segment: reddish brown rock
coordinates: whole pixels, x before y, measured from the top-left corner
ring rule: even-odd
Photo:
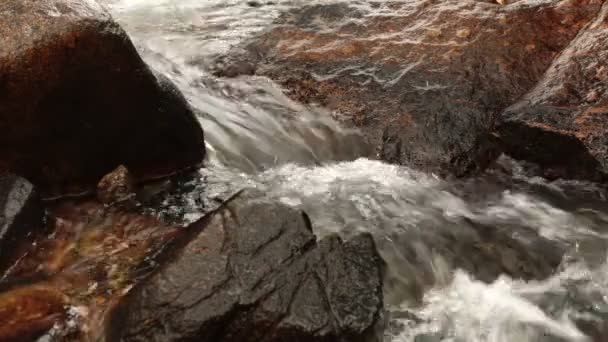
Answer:
[[[269,76],[284,85],[295,99],[320,104],[333,110],[338,118],[361,127],[378,149],[379,156],[384,160],[462,175],[484,167],[498,152],[491,131],[499,114],[533,87],[537,83],[551,63],[586,24],[596,16],[603,0],[530,0],[508,1],[454,0],[435,1],[413,0],[404,2],[378,1],[361,3],[345,2],[304,6],[284,14],[273,28],[263,33],[233,58],[256,66],[256,74]],[[231,57],[219,62],[219,69],[234,70]]]
[[[34,341],[38,337],[46,332],[65,315],[65,306],[68,302],[66,297],[59,291],[53,287],[42,284],[38,284],[5,292],[0,294],[0,320],[2,323],[0,326],[0,341],[8,342],[27,341]]]
[[[554,177],[580,178],[601,181],[608,180],[608,4],[605,4],[600,14],[562,53],[553,63],[536,86],[517,103],[506,110],[499,130],[507,152],[520,159],[525,159],[538,163],[544,167],[546,176]]]
[[[98,180],[120,164],[126,165],[138,180],[164,175],[199,164],[204,156],[203,133],[188,103],[170,81],[153,73],[141,59],[126,34],[96,1],[74,0],[7,0],[0,3],[0,165],[26,177],[48,194],[93,190]]]
[[[103,323],[107,313],[117,300],[139,280],[154,269],[154,265],[149,259],[163,249],[165,245],[179,234],[180,230],[164,223],[152,216],[117,210],[108,210],[98,202],[92,201],[66,201],[50,205],[49,212],[52,234],[38,239],[36,244],[29,243],[23,256],[0,281],[0,290],[9,287],[13,289],[0,294],[0,341],[10,341],[7,336],[21,336],[15,341],[29,341],[28,337],[45,333],[53,326],[51,341],[99,341],[105,332]],[[69,304],[71,309],[68,316],[64,315],[64,304]],[[69,298],[69,303],[62,302],[65,298]]]

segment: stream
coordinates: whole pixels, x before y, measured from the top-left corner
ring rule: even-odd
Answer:
[[[208,159],[198,181],[193,181],[191,193],[179,204],[190,222],[200,217],[194,198],[202,187],[213,196],[221,196],[241,187],[255,187],[288,205],[303,209],[310,215],[318,236],[337,233],[347,238],[361,232],[371,232],[387,265],[385,295],[388,322],[384,334],[385,342],[473,342],[608,341],[608,205],[602,188],[594,184],[576,181],[549,181],[535,176],[519,163],[504,156],[486,173],[475,178],[447,180],[411,169],[374,160],[374,153],[357,131],[337,124],[325,109],[292,102],[277,85],[265,77],[247,76],[231,79],[214,77],[209,71],[215,58],[269,26],[282,11],[311,1],[277,0],[270,3],[239,0],[104,0],[114,17],[129,33],[146,62],[175,82],[196,110],[206,135]]]

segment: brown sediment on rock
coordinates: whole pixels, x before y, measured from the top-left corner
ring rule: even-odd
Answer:
[[[539,1],[523,0],[501,5],[493,1],[454,0],[442,1],[417,0],[405,2],[341,3],[309,5],[289,11],[281,16],[274,27],[255,38],[247,46],[220,62],[219,68],[231,65],[231,60],[244,60],[256,66],[256,73],[278,80],[296,100],[319,104],[333,110],[338,118],[361,128],[378,149],[379,156],[384,160],[418,167],[423,169],[463,175],[483,168],[500,152],[495,139],[490,133],[500,113],[536,85],[555,58],[597,14],[603,2],[599,0],[560,1],[554,0]]]
[[[0,282],[0,319],[10,315],[8,329],[0,328],[0,341],[5,336],[37,337],[44,334],[52,341],[114,341],[123,340],[170,341],[194,337],[207,341],[275,341],[293,338],[302,341],[373,341],[382,317],[382,263],[371,235],[356,236],[346,242],[334,235],[317,242],[308,217],[303,212],[271,200],[252,190],[234,194],[220,207],[186,228],[179,229],[151,216],[107,206],[95,200],[63,201],[49,205],[49,221],[53,223],[50,235],[29,245],[29,250]]]
[[[606,53],[608,45],[608,4],[605,4],[596,19],[586,27],[581,32],[553,63],[536,86],[519,101],[504,112],[501,123],[498,128],[506,151],[517,158],[535,162],[547,169],[556,177],[589,179],[596,181],[606,181],[608,177],[608,66],[608,57]]]
[[[106,275],[112,272],[108,269],[100,270],[93,267],[99,264],[108,266],[115,265],[128,266],[129,270],[136,266],[148,253],[157,249],[174,236],[176,228],[160,221],[155,217],[134,212],[108,210],[98,201],[64,201],[49,208],[49,220],[52,225],[51,234],[37,242],[30,253],[15,266],[10,274],[11,277],[27,276],[37,273],[42,273],[49,278],[63,272],[99,271]],[[129,272],[122,270],[114,275],[122,276]]]
[[[37,284],[0,293],[0,332],[0,341],[8,342],[27,341],[34,340],[49,330],[58,322],[65,317],[65,307],[69,301],[65,295],[52,286],[45,284]]]
[[[137,180],[164,175],[200,164],[205,154],[202,129],[187,102],[168,79],[151,71],[140,58],[127,35],[102,7],[94,1],[7,0],[0,5],[0,164],[32,181],[44,194],[51,195],[75,193],[93,189],[102,176],[121,164],[127,165]]]
[[[79,336],[77,340],[96,340],[104,334],[103,323],[107,312],[116,300],[126,293],[139,280],[154,269],[154,265],[146,263],[179,233],[177,228],[162,222],[152,216],[118,210],[111,210],[101,203],[92,200],[88,201],[63,201],[49,206],[49,221],[52,225],[49,236],[38,239],[34,245],[29,241],[24,241],[26,253],[10,270],[3,281],[9,288],[12,283],[17,290],[0,293],[0,311],[14,312],[14,325],[24,333],[46,333],[55,323],[54,339],[59,341],[62,335]],[[22,296],[20,291],[27,291],[41,287],[58,294],[70,300],[61,304],[62,311],[68,306],[81,308],[87,315],[78,318],[78,326],[67,325],[65,316],[52,315],[53,320],[49,327],[44,320],[32,322],[27,311],[21,311]],[[46,300],[41,296],[40,303],[34,302],[40,306]],[[13,299],[2,302],[2,296]],[[34,306],[35,312],[42,311],[39,307]],[[0,341],[3,335],[0,328]]]

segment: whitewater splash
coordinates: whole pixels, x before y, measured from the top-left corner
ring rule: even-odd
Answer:
[[[601,225],[590,224],[589,217],[567,212],[544,201],[537,194],[504,190],[483,201],[466,201],[455,194],[457,186],[442,181],[433,176],[376,161],[362,159],[320,167],[307,167],[288,165],[263,173],[260,177],[268,193],[286,203],[306,210],[313,218],[319,234],[336,232],[346,235],[369,230],[374,234],[389,268],[389,284],[386,295],[394,314],[392,325],[400,325],[397,333],[387,332],[387,339],[395,341],[447,341],[488,342],[535,341],[589,341],[572,321],[590,314],[574,308],[575,303],[567,303],[574,285],[585,294],[578,300],[599,300],[595,305],[606,308],[606,263],[603,259],[596,268],[590,269],[587,263],[593,263],[593,258],[585,260],[585,253],[605,255],[605,250],[585,250],[580,244],[599,239],[606,241],[606,235],[600,233]],[[487,224],[525,227],[532,236],[523,239],[533,247],[534,241],[556,241],[567,246],[567,257],[561,265],[563,269],[543,282],[515,280],[504,275],[489,284],[476,280],[474,276],[456,268],[458,263],[444,246],[438,246],[445,233],[435,227],[457,222],[454,231],[465,230],[462,218]],[[425,293],[419,303],[397,293],[414,282],[412,274],[432,274],[431,280],[419,285]],[[544,305],[564,305],[553,313],[546,313]],[[553,184],[545,183],[545,190],[561,193]],[[413,258],[406,251],[412,244],[418,255]],[[432,239],[419,238],[424,234],[432,234]],[[400,318],[405,311],[414,317]],[[535,184],[539,180],[530,178],[530,183]],[[404,241],[399,235],[409,237]]]
[[[608,282],[606,258],[608,247],[608,211],[602,189],[592,184],[572,182],[549,182],[525,173],[517,163],[503,157],[497,168],[475,179],[446,181],[432,175],[373,160],[372,152],[357,132],[337,125],[325,110],[292,102],[273,81],[261,77],[217,78],[208,73],[214,58],[267,27],[284,9],[307,2],[279,1],[252,7],[244,0],[106,0],[114,16],[129,32],[147,62],[175,82],[199,113],[199,118],[206,132],[209,159],[199,178],[190,182],[190,192],[177,204],[167,203],[167,209],[183,212],[188,222],[202,216],[196,197],[202,190],[220,198],[241,187],[253,187],[289,205],[305,210],[314,222],[318,235],[338,233],[346,237],[362,232],[371,232],[387,265],[385,294],[389,320],[385,334],[387,342],[420,342],[605,341],[608,318]]]
[[[461,271],[456,271],[453,282],[445,288],[431,290],[425,296],[424,306],[416,312],[421,319],[429,322],[405,330],[394,338],[398,341],[416,341],[417,335],[433,337],[437,340],[447,341],[492,342],[502,342],[519,341],[526,342],[541,341],[552,336],[558,337],[571,341],[588,341],[587,337],[579,331],[568,317],[552,318],[543,312],[537,305],[523,297],[517,290],[517,284],[510,279],[502,278],[489,285],[475,280]],[[409,320],[403,320],[406,325]]]
[[[445,181],[431,175],[369,159],[309,166],[290,163],[253,174],[216,165],[200,171],[200,186],[191,192],[212,191],[221,197],[240,187],[256,188],[274,199],[309,213],[318,236],[337,233],[347,237],[363,232],[371,232],[387,265],[385,296],[390,319],[385,341],[404,342],[437,341],[481,342],[540,341],[592,341],[575,325],[583,320],[601,324],[608,311],[608,265],[606,261],[607,240],[604,231],[606,223],[601,211],[584,208],[565,210],[564,206],[581,199],[554,184],[519,175],[521,183],[513,183],[511,174],[487,174],[473,181]],[[194,201],[190,207],[181,202],[175,210],[187,208],[187,216],[194,220],[203,214]],[[508,165],[518,165],[504,156],[499,162]],[[484,193],[474,193],[485,186]]]

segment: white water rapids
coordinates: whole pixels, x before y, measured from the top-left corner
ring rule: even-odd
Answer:
[[[279,0],[253,7],[244,0],[105,0],[114,17],[125,27],[145,59],[153,68],[171,78],[197,110],[206,135],[209,153],[207,168],[200,172],[210,185],[233,184],[253,186],[290,205],[302,208],[309,214],[319,235],[336,232],[346,236],[359,232],[372,232],[387,264],[386,305],[390,315],[384,336],[386,342],[474,342],[605,341],[608,337],[608,265],[606,261],[608,242],[608,207],[600,189],[591,184],[568,182],[551,183],[526,175],[517,164],[503,157],[500,165],[510,173],[497,170],[471,180],[443,181],[431,175],[369,159],[369,151],[356,132],[339,127],[324,110],[295,103],[282,94],[281,89],[269,79],[251,76],[234,79],[219,79],[210,75],[207,69],[213,58],[269,26],[281,11],[311,2]],[[542,274],[555,259],[558,269],[543,280],[525,280],[527,275]],[[513,279],[503,273],[522,276]]]

